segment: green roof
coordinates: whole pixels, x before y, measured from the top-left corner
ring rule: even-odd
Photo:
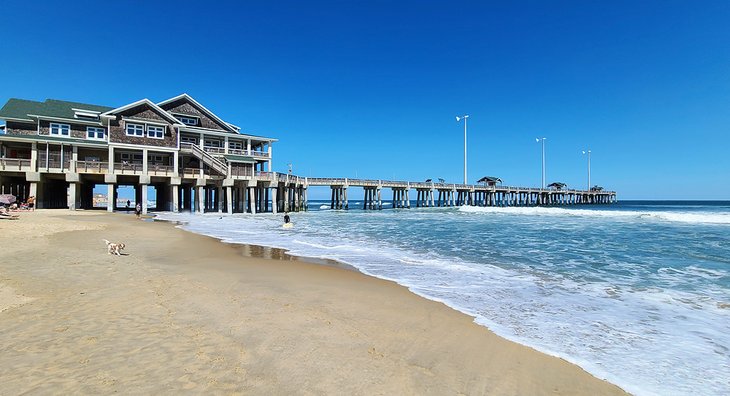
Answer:
[[[105,112],[114,109],[111,107],[95,105],[51,99],[46,99],[46,102],[41,102],[12,98],[0,109],[0,118],[11,118],[32,120],[28,115],[36,115],[72,119],[74,118],[74,108],[79,109],[101,112]]]
[[[237,162],[254,163],[255,159],[253,157],[240,155],[236,155],[226,154],[228,155],[224,155],[224,158],[230,162]]]

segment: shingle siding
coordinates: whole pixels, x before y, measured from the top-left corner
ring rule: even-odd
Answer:
[[[37,135],[37,124],[33,123],[18,123],[20,122],[6,121],[6,135]]]
[[[140,105],[142,106],[127,110],[117,117],[116,121],[112,121],[109,131],[109,136],[110,142],[172,148],[177,147],[177,129],[163,117],[147,105]],[[126,135],[126,121],[121,116],[135,118],[127,122],[134,123],[143,123],[145,119],[159,123],[162,122],[166,124],[166,129],[164,139],[148,138],[145,128],[145,137],[129,136]]]
[[[40,120],[40,129],[39,134],[46,136],[50,135],[50,124],[52,123],[65,124],[70,125],[70,137],[78,139],[86,139],[86,125],[73,124],[69,122],[54,121],[50,121]]]
[[[162,106],[162,108],[170,113],[189,115],[199,118],[200,122],[199,128],[200,127],[220,130],[224,132],[229,132],[226,127],[206,115],[191,104],[182,99]]]

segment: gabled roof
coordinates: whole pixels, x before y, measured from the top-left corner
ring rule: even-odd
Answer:
[[[154,103],[146,98],[117,108],[106,111],[101,115],[112,115],[143,105],[147,105],[159,113],[169,121],[173,124],[178,125],[183,125],[180,121]]]
[[[80,109],[89,110],[97,112],[104,112],[112,109],[111,107],[95,105],[51,99],[46,99],[45,102],[40,102],[22,99],[10,98],[0,111],[0,118],[6,118],[33,121],[34,116],[43,116],[61,118],[74,119],[75,109]]]
[[[225,127],[228,131],[236,133],[240,132],[236,128],[228,123],[224,121],[216,115],[194,99],[189,95],[185,93],[177,96],[158,103],[160,107],[173,102],[180,100],[186,100],[195,107],[202,112]]]
[[[502,183],[502,181],[500,178],[496,177],[489,176],[485,176],[483,177],[476,182],[479,183],[484,183],[491,182],[498,183]]]

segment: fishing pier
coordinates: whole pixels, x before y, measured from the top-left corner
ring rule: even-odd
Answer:
[[[348,188],[355,187],[364,189],[363,210],[378,210],[383,208],[382,190],[392,189],[392,208],[411,208],[411,190],[415,191],[415,207],[442,207],[467,205],[500,207],[513,206],[548,206],[565,205],[608,204],[616,202],[616,193],[612,191],[595,190],[551,189],[494,185],[490,186],[485,184],[478,185],[456,184],[440,182],[414,182],[359,179],[337,178],[303,178],[302,184],[305,189],[311,186],[325,186],[331,189],[330,209],[349,209]]]

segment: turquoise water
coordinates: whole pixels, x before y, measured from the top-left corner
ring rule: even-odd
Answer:
[[[372,211],[332,211],[323,202],[310,204],[311,212],[292,214],[294,230],[281,229],[281,215],[216,215],[162,214],[162,218],[186,222],[185,228],[228,241],[282,247],[296,255],[330,258],[345,262],[370,275],[396,281],[420,295],[436,300],[475,317],[476,322],[486,326],[500,335],[570,361],[632,393],[643,395],[698,394],[717,395],[730,393],[730,202],[627,202],[606,206],[558,208],[431,208]]]

